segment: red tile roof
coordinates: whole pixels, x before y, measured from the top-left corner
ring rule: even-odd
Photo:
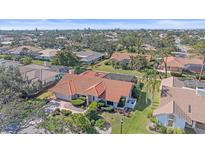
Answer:
[[[76,94],[87,95],[95,96],[116,103],[118,103],[122,95],[123,96],[130,96],[130,93],[132,89],[133,84],[129,82],[112,80],[96,77],[92,77],[80,75],[72,74],[67,74],[56,84],[57,85],[50,90],[53,92],[60,93],[66,95],[72,95]]]
[[[198,58],[193,58],[195,57],[191,58],[189,57],[185,58],[175,57],[171,56],[163,59],[166,61],[167,61],[167,66],[170,67],[178,67],[182,68],[183,67],[187,64],[202,64],[202,60]],[[163,62],[161,65],[162,66],[164,66]]]

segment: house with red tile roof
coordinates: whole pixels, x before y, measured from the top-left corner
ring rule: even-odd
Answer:
[[[166,126],[179,128],[183,129],[188,126],[193,128],[197,130],[200,129],[200,130],[204,129],[205,131],[205,83],[201,82],[196,85],[195,81],[187,80],[182,80],[178,78],[174,77],[169,77],[171,78],[164,79],[162,80],[160,90],[161,88],[161,94],[159,107],[154,111],[153,115],[157,117],[159,123]]]
[[[165,59],[163,60],[167,62],[167,71],[172,72],[182,72],[184,68],[188,65],[193,65],[197,64],[198,65],[202,65],[203,63],[203,61],[201,59],[192,57],[179,57],[169,56],[171,57],[163,58]],[[159,67],[160,72],[161,71],[165,71],[165,67],[163,62]]]
[[[107,105],[111,105],[116,109],[118,105],[121,98],[121,97],[125,97],[126,101],[124,107],[127,108],[134,108],[136,104],[136,99],[132,98],[131,94],[132,96],[133,83],[129,82],[113,80],[103,78],[99,77],[80,74],[81,75],[71,74],[67,74],[50,90],[55,94],[56,98],[61,99],[67,101],[78,98],[82,96],[86,97],[87,104],[94,101],[98,101],[97,102],[101,100],[105,102]]]

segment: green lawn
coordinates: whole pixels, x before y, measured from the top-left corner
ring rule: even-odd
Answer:
[[[131,75],[142,76],[142,73],[138,71],[134,70],[129,70],[115,69],[110,65],[106,65],[103,63],[107,60],[103,61],[94,65],[89,67],[91,69],[95,71],[108,72],[112,73],[127,74]]]
[[[149,109],[150,108],[148,108],[143,111],[136,110],[136,111],[131,114],[131,117],[126,117],[124,118],[123,129],[123,134],[147,134],[149,133],[146,128],[148,122],[147,113]],[[112,129],[112,134],[120,134],[120,122],[122,115],[117,113],[108,113],[104,112],[102,115],[106,120],[107,121],[111,123]]]
[[[42,60],[32,60],[32,64],[41,65],[45,64],[44,63],[44,61]],[[51,64],[51,62],[48,62],[48,64]]]
[[[146,134],[151,133],[146,129],[148,122],[149,124],[148,114],[150,114],[154,108],[155,109],[158,106],[159,102],[159,91],[157,90],[155,93],[154,102],[152,108],[150,104],[146,105],[145,103],[146,99],[146,91],[145,87],[142,91],[142,92],[138,101],[138,104],[135,111],[131,113],[131,117],[124,117],[123,132],[123,134]],[[101,114],[107,121],[111,123],[112,129],[112,133],[115,134],[119,134],[120,132],[120,120],[122,116],[121,114],[115,113],[109,113],[105,112]],[[160,84],[157,84],[158,88]],[[149,94],[148,95],[149,97]]]

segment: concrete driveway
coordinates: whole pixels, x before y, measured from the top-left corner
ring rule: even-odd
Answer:
[[[84,109],[73,106],[70,102],[64,101],[57,99],[56,100],[52,100],[48,103],[57,104],[58,104],[58,107],[61,111],[62,109],[69,110],[73,113],[83,113],[87,110],[84,110]]]

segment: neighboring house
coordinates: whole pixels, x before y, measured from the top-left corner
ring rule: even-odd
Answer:
[[[204,113],[205,105],[205,84],[204,82],[198,83],[198,85],[197,86],[195,81],[193,81],[187,80],[183,81],[178,78],[172,77],[165,79],[162,80],[160,89],[161,91],[160,104],[158,108],[154,111],[153,115],[156,116],[159,123],[166,126],[184,129],[186,127],[191,127],[195,129],[205,130],[205,111]]]
[[[19,69],[22,76],[24,80],[28,80],[33,82],[40,81],[41,81],[44,86],[47,86],[51,84],[57,80],[59,79],[59,75],[60,73],[53,71],[48,67],[40,65],[30,64],[31,65],[20,66]]]
[[[26,55],[35,56],[39,55],[38,52],[43,49],[31,46],[20,46],[18,47],[7,50],[8,55],[9,54],[20,55]]]
[[[163,60],[167,61],[167,71],[172,72],[182,72],[183,68],[185,68],[186,65],[197,64],[201,64],[203,63],[201,59],[197,58],[193,58],[185,57],[186,58],[179,57],[175,57],[172,56],[168,57],[166,60],[166,58]],[[159,71],[165,71],[165,67],[163,62],[159,67],[159,69],[158,67]]]
[[[124,65],[127,65],[130,61],[132,57],[136,57],[138,55],[136,53],[132,53],[120,52],[114,52],[111,57],[110,60],[119,62],[120,63]],[[149,61],[151,60],[151,55],[145,55],[146,60]]]
[[[80,74],[81,75],[91,77],[98,77],[103,78],[107,75],[105,73],[92,71],[93,70],[89,70],[87,71],[86,71]]]
[[[114,53],[113,53],[110,59],[111,60],[117,61],[118,62],[122,64],[128,64],[131,59],[131,56],[136,56],[136,54],[126,53],[116,52]]]
[[[0,59],[0,67],[18,67],[23,65],[21,63],[17,61],[11,60]]]
[[[46,49],[39,52],[40,55],[36,56],[37,59],[46,60],[51,60],[59,51],[60,50],[52,49]]]
[[[85,96],[87,104],[93,101],[97,101],[103,100],[108,105],[110,105],[114,107],[112,108],[117,108],[121,97],[125,97],[126,98],[124,106],[124,108],[134,108],[136,104],[136,99],[135,99],[131,97],[133,86],[133,84],[129,82],[119,81],[106,79],[98,77],[92,77],[84,75],[68,74],[66,74],[51,90],[55,95],[57,99],[61,99],[67,101],[78,98],[81,96]]]
[[[75,52],[76,56],[81,59],[82,62],[86,64],[91,64],[95,63],[100,60],[104,58],[104,54],[102,53],[91,51],[81,51],[79,52]]]
[[[106,74],[104,78],[108,79],[117,80],[131,82],[136,83],[137,81],[137,77],[135,76],[124,74],[109,73],[107,75]]]
[[[200,73],[203,65],[201,64],[189,64],[185,65],[185,67],[183,69],[183,71],[191,73]],[[203,69],[203,74],[205,74],[205,66]]]

